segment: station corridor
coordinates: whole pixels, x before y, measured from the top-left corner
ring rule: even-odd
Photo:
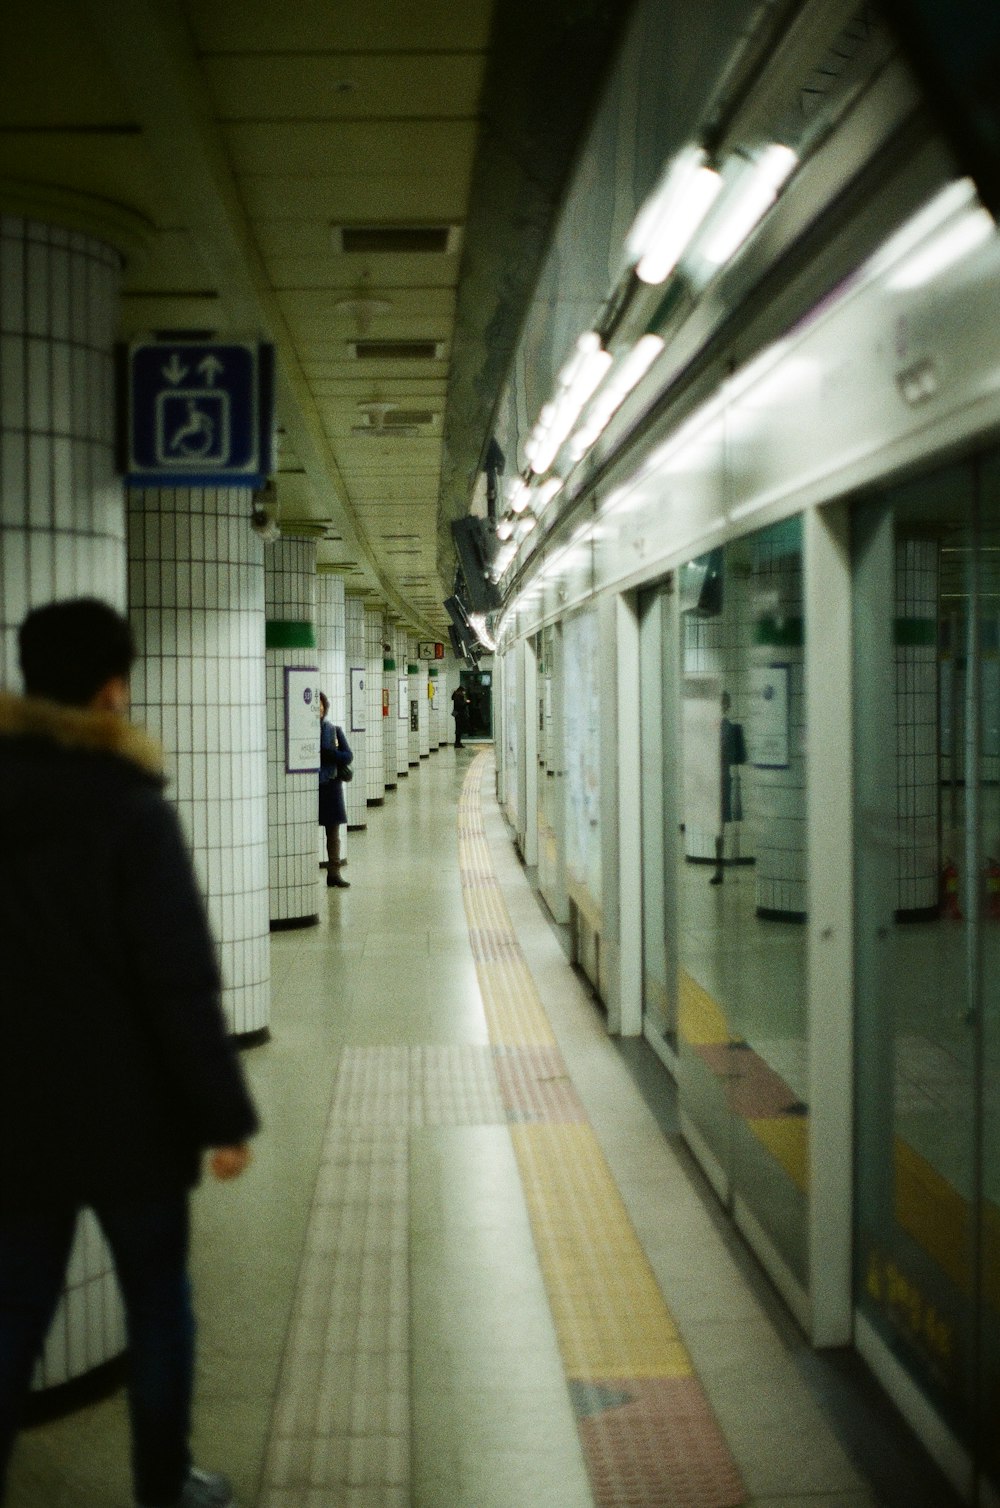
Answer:
[[[643,1042],[615,1042],[530,885],[495,799],[493,749],[443,749],[422,762],[347,841],[349,890],[323,889],[319,926],[273,933],[272,1039],[244,1056],[264,1122],[251,1171],[236,1185],[205,1184],[196,1196],[193,1268],[200,1327],[195,1459],[232,1475],[241,1508],[583,1508],[590,1504],[688,1508],[947,1508],[950,1492],[853,1354],[811,1352],[744,1247],[676,1134],[669,1078]],[[127,1508],[130,1500],[124,1395],[120,1392],[24,1432],[14,1459],[9,1508]]]

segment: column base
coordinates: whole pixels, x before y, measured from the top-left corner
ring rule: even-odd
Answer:
[[[307,927],[317,925],[319,921],[319,915],[318,913],[296,918],[272,919],[269,924],[270,931],[276,931]]]
[[[240,1033],[234,1033],[231,1038],[238,1051],[248,1050],[268,1043],[272,1036],[269,1025],[260,1028]]]
[[[122,1390],[126,1383],[128,1356],[126,1351],[67,1381],[29,1393],[23,1405],[23,1423],[30,1427],[55,1420],[105,1399]]]

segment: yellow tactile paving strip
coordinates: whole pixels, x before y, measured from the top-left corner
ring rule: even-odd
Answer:
[[[580,1120],[512,1122],[511,1133],[560,1349],[577,1408],[580,1434],[598,1507],[627,1503],[642,1508],[729,1508],[745,1501],[746,1493],[595,1135],[581,1113]],[[481,813],[481,783],[493,767],[492,754],[480,754],[470,765],[459,806],[459,859],[468,923],[491,1042],[495,1049],[546,1047],[550,1064],[559,1058],[556,1042],[495,877]]]

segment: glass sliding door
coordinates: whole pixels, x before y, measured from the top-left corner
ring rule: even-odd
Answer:
[[[855,595],[857,1124],[856,1295],[864,1322],[951,1427],[981,1481],[1000,1483],[1000,1140],[998,1133],[1000,965],[1000,464],[976,458],[859,503],[854,514]]]
[[[678,931],[677,1021],[680,1104],[686,1133],[725,1198],[730,1199],[766,1261],[773,1257],[802,1294],[808,1289],[808,1128],[806,1026],[806,884],[804,638],[801,523],[795,519],[725,545],[679,571],[676,724],[681,835],[676,864]]]

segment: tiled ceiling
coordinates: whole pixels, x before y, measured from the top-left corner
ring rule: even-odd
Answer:
[[[278,491],[283,529],[317,536],[321,565],[347,573],[349,589],[372,594],[415,627],[443,631],[442,598],[451,588],[447,524],[439,526],[446,402],[456,382],[454,337],[463,251],[480,132],[484,79],[495,108],[500,77],[537,64],[526,39],[536,35],[557,55],[563,7],[555,0],[502,0],[509,55],[498,69],[490,0],[110,0],[7,0],[0,46],[0,208],[102,232],[126,249],[124,336],[179,329],[269,339],[278,348]],[[460,481],[451,514],[466,507],[489,422],[488,395],[482,395],[447,464]],[[492,237],[490,196],[479,193],[478,246],[517,244],[518,179],[508,194],[505,236]],[[482,299],[461,321],[470,349],[497,313]],[[568,139],[559,167],[551,167],[543,215],[550,213],[572,145]],[[351,236],[356,229],[439,231],[411,248],[409,236]],[[511,331],[519,308],[509,269],[502,279]],[[519,166],[525,182],[534,169],[523,141]],[[573,96],[586,100],[576,51]],[[531,271],[528,257],[519,274],[526,295]],[[503,353],[494,339],[488,353],[494,366]],[[536,172],[532,218],[539,220]]]

